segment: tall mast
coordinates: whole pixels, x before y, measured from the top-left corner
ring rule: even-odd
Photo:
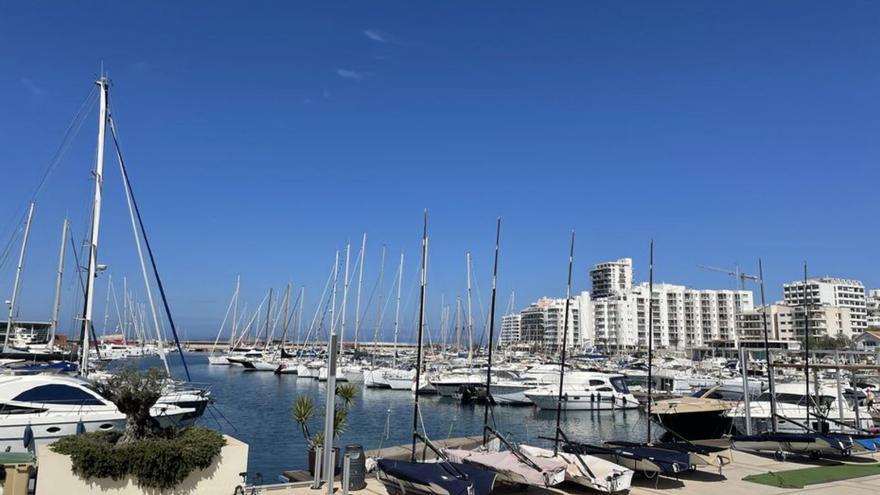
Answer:
[[[295,344],[299,344],[302,320],[302,316],[304,308],[304,300],[305,286],[301,286],[299,298],[299,308],[297,312],[297,318],[296,331]]]
[[[384,310],[383,304],[384,278],[386,254],[386,245],[383,243],[381,252],[379,277],[378,282],[378,300],[377,311],[374,334],[374,345],[378,340],[378,338]],[[375,352],[375,347],[373,351]]]
[[[419,411],[420,382],[422,358],[422,344],[425,314],[426,289],[427,277],[427,262],[428,248],[427,225],[427,210],[425,210],[424,215],[422,247],[421,274],[419,312],[417,332],[417,353],[415,383],[412,438],[411,462],[416,462],[416,445]]]
[[[341,348],[344,347],[345,328],[347,308],[347,301],[349,289],[349,274],[350,252],[351,243],[349,241],[346,246],[345,263],[344,275],[343,296],[341,310],[341,326],[339,340]]]
[[[496,294],[499,252],[500,239],[501,217],[497,218],[495,249],[490,308],[489,333],[488,346],[488,360],[486,384],[486,398],[484,410],[484,418],[483,441],[484,445],[488,443],[488,429],[487,431],[489,408],[492,401],[491,388],[491,369],[493,352]]]
[[[467,282],[467,320],[468,342],[468,361],[469,365],[472,365],[472,358],[473,330],[472,307],[471,271],[471,254],[469,250],[466,254]]]
[[[83,318],[80,373],[84,376],[88,375],[89,341],[92,326],[95,280],[97,273],[97,254],[99,237],[103,182],[104,150],[107,115],[108,79],[102,74],[97,83],[100,89],[99,112],[99,122],[97,142],[96,163],[94,174],[95,186],[91,225],[91,231],[89,243],[89,253],[85,299],[85,306]]]
[[[333,284],[331,301],[330,322],[330,329],[331,333],[335,333],[335,322],[336,300],[337,290],[338,284],[339,250],[336,250],[335,259],[333,273]]]
[[[561,350],[559,387],[557,400],[556,423],[554,447],[554,456],[558,455],[558,446],[560,438],[560,432],[561,414],[563,398],[564,377],[567,342],[569,307],[573,266],[573,261],[575,238],[575,233],[572,229],[570,245],[570,250],[568,268],[565,309],[563,335]]]
[[[273,288],[270,287],[269,291],[267,308],[266,317],[265,327],[264,350],[268,350],[270,337],[269,336],[269,329],[271,317],[271,312],[273,293]]]
[[[234,296],[233,315],[230,338],[228,351],[232,351],[234,346],[236,333],[237,333],[238,321],[239,296],[240,292],[240,275],[237,275],[236,280],[235,291]]]
[[[393,363],[395,367],[397,363],[397,354],[398,356],[397,348],[399,332],[399,320],[401,296],[401,290],[403,275],[404,252],[401,252],[398,271],[397,295],[396,302],[394,329]]]
[[[53,349],[55,337],[57,330],[60,308],[62,287],[64,263],[65,258],[66,244],[69,228],[69,220],[65,219],[63,223],[59,260],[56,277],[56,284],[51,323],[48,344],[49,350]]]
[[[651,253],[648,258],[648,416],[651,416],[651,406],[654,401],[652,396],[654,383],[652,352],[654,345],[654,240],[651,238]],[[646,442],[651,443],[651,422],[649,417],[648,426],[648,438]]]
[[[365,253],[367,236],[366,232],[364,232],[361,245],[359,269],[358,282],[355,313],[354,348],[357,349],[360,325],[360,309],[362,289],[363,275],[364,266],[366,251]]]
[[[758,263],[759,269],[761,304],[763,309],[762,313],[762,317],[764,344],[769,382],[769,391],[771,399],[770,403],[771,423],[772,432],[776,434],[777,428],[777,421],[775,393],[775,380],[769,346],[768,327],[768,317],[767,313],[769,309],[766,304],[765,296],[764,277],[762,261],[759,257]],[[744,393],[748,394],[747,389]]]
[[[805,261],[804,266],[803,298],[804,304],[805,347],[804,366],[806,389],[806,394],[805,396],[806,420],[805,424],[808,428],[810,424],[810,401],[812,400],[810,390],[810,331],[809,318],[810,304],[808,303],[807,284],[807,264]]]
[[[289,307],[291,291],[291,283],[289,282],[286,289],[285,293],[284,302],[284,308],[283,312],[284,316],[283,335],[280,341],[280,346],[283,350],[283,348],[288,336],[289,324],[290,323],[289,316]]]
[[[648,324],[648,393],[647,402],[648,400],[648,411],[649,417],[653,401],[652,396],[653,379],[652,370],[652,356],[653,334],[653,261],[654,243],[652,239],[650,244],[649,265],[649,281]],[[647,443],[651,443],[651,420],[647,421]]]
[[[13,330],[13,322],[15,315],[16,305],[20,288],[20,280],[23,269],[24,257],[26,252],[30,231],[31,224],[35,203],[31,202],[29,207],[17,268],[15,280],[9,310],[4,345],[4,351],[8,350],[9,337]]]

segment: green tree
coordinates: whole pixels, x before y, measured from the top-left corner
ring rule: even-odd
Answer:
[[[126,368],[103,382],[97,383],[96,388],[98,393],[115,404],[119,411],[126,415],[126,428],[118,440],[118,444],[124,444],[136,442],[137,440],[159,436],[163,432],[157,420],[151,416],[150,410],[161,396],[166,380],[166,375],[161,370],[154,368],[144,371],[139,371],[133,368]]]

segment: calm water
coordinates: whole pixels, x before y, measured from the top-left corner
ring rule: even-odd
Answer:
[[[307,467],[307,444],[292,417],[292,404],[299,393],[315,397],[318,413],[310,426],[312,433],[323,429],[323,398],[326,392],[324,384],[313,379],[265,372],[244,372],[241,367],[209,366],[206,354],[192,353],[186,356],[193,382],[210,383],[215,403],[201,420],[201,425],[221,430],[249,444],[249,477],[259,472],[266,482],[274,482],[282,471]],[[405,444],[411,441],[412,409],[412,396],[409,392],[360,388],[349,416],[347,429],[340,438],[339,444],[359,443],[367,449]],[[609,439],[642,440],[646,426],[645,420],[637,410],[614,412],[575,411],[563,413],[563,428],[571,439],[596,442]],[[422,417],[429,437],[433,439],[482,434],[483,406],[462,406],[451,399],[430,396],[421,398]],[[511,440],[539,445],[547,445],[539,436],[553,435],[555,423],[555,411],[539,411],[532,407],[499,407],[494,408],[497,429]],[[143,358],[136,362],[139,367],[161,367],[159,358]],[[177,356],[172,359],[172,370],[177,377],[185,377]]]

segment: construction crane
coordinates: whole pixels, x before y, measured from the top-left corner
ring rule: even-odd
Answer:
[[[741,290],[745,290],[746,281],[755,282],[760,282],[760,277],[752,275],[750,275],[740,271],[738,265],[734,270],[704,265],[699,265],[700,268],[725,274],[733,277],[740,282]]]

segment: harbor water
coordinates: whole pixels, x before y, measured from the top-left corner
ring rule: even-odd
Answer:
[[[316,414],[309,427],[313,435],[323,428],[325,384],[311,378],[299,378],[295,375],[279,375],[269,372],[244,372],[242,367],[208,365],[206,353],[186,353],[186,359],[193,382],[210,385],[214,403],[199,421],[202,426],[220,430],[245,442],[250,446],[248,472],[249,478],[253,480],[257,472],[267,482],[275,482],[284,470],[307,469],[307,443],[292,416],[293,402],[301,393],[315,398]],[[341,446],[353,443],[360,444],[369,449],[406,444],[412,439],[412,393],[404,391],[366,389],[359,384],[345,430],[337,442]],[[599,442],[612,439],[643,440],[646,428],[646,419],[639,410],[620,411],[572,411],[562,413],[562,426],[570,439],[586,442]],[[482,434],[483,405],[462,405],[452,399],[424,395],[420,401],[422,422],[429,438],[440,439]],[[549,445],[539,436],[552,436],[555,428],[556,411],[541,411],[533,407],[495,406],[493,412],[496,429],[511,441],[536,445]],[[156,356],[122,361],[112,366],[134,365],[139,368],[162,367],[161,361]],[[181,379],[185,375],[178,355],[170,355],[169,360],[174,376]]]

